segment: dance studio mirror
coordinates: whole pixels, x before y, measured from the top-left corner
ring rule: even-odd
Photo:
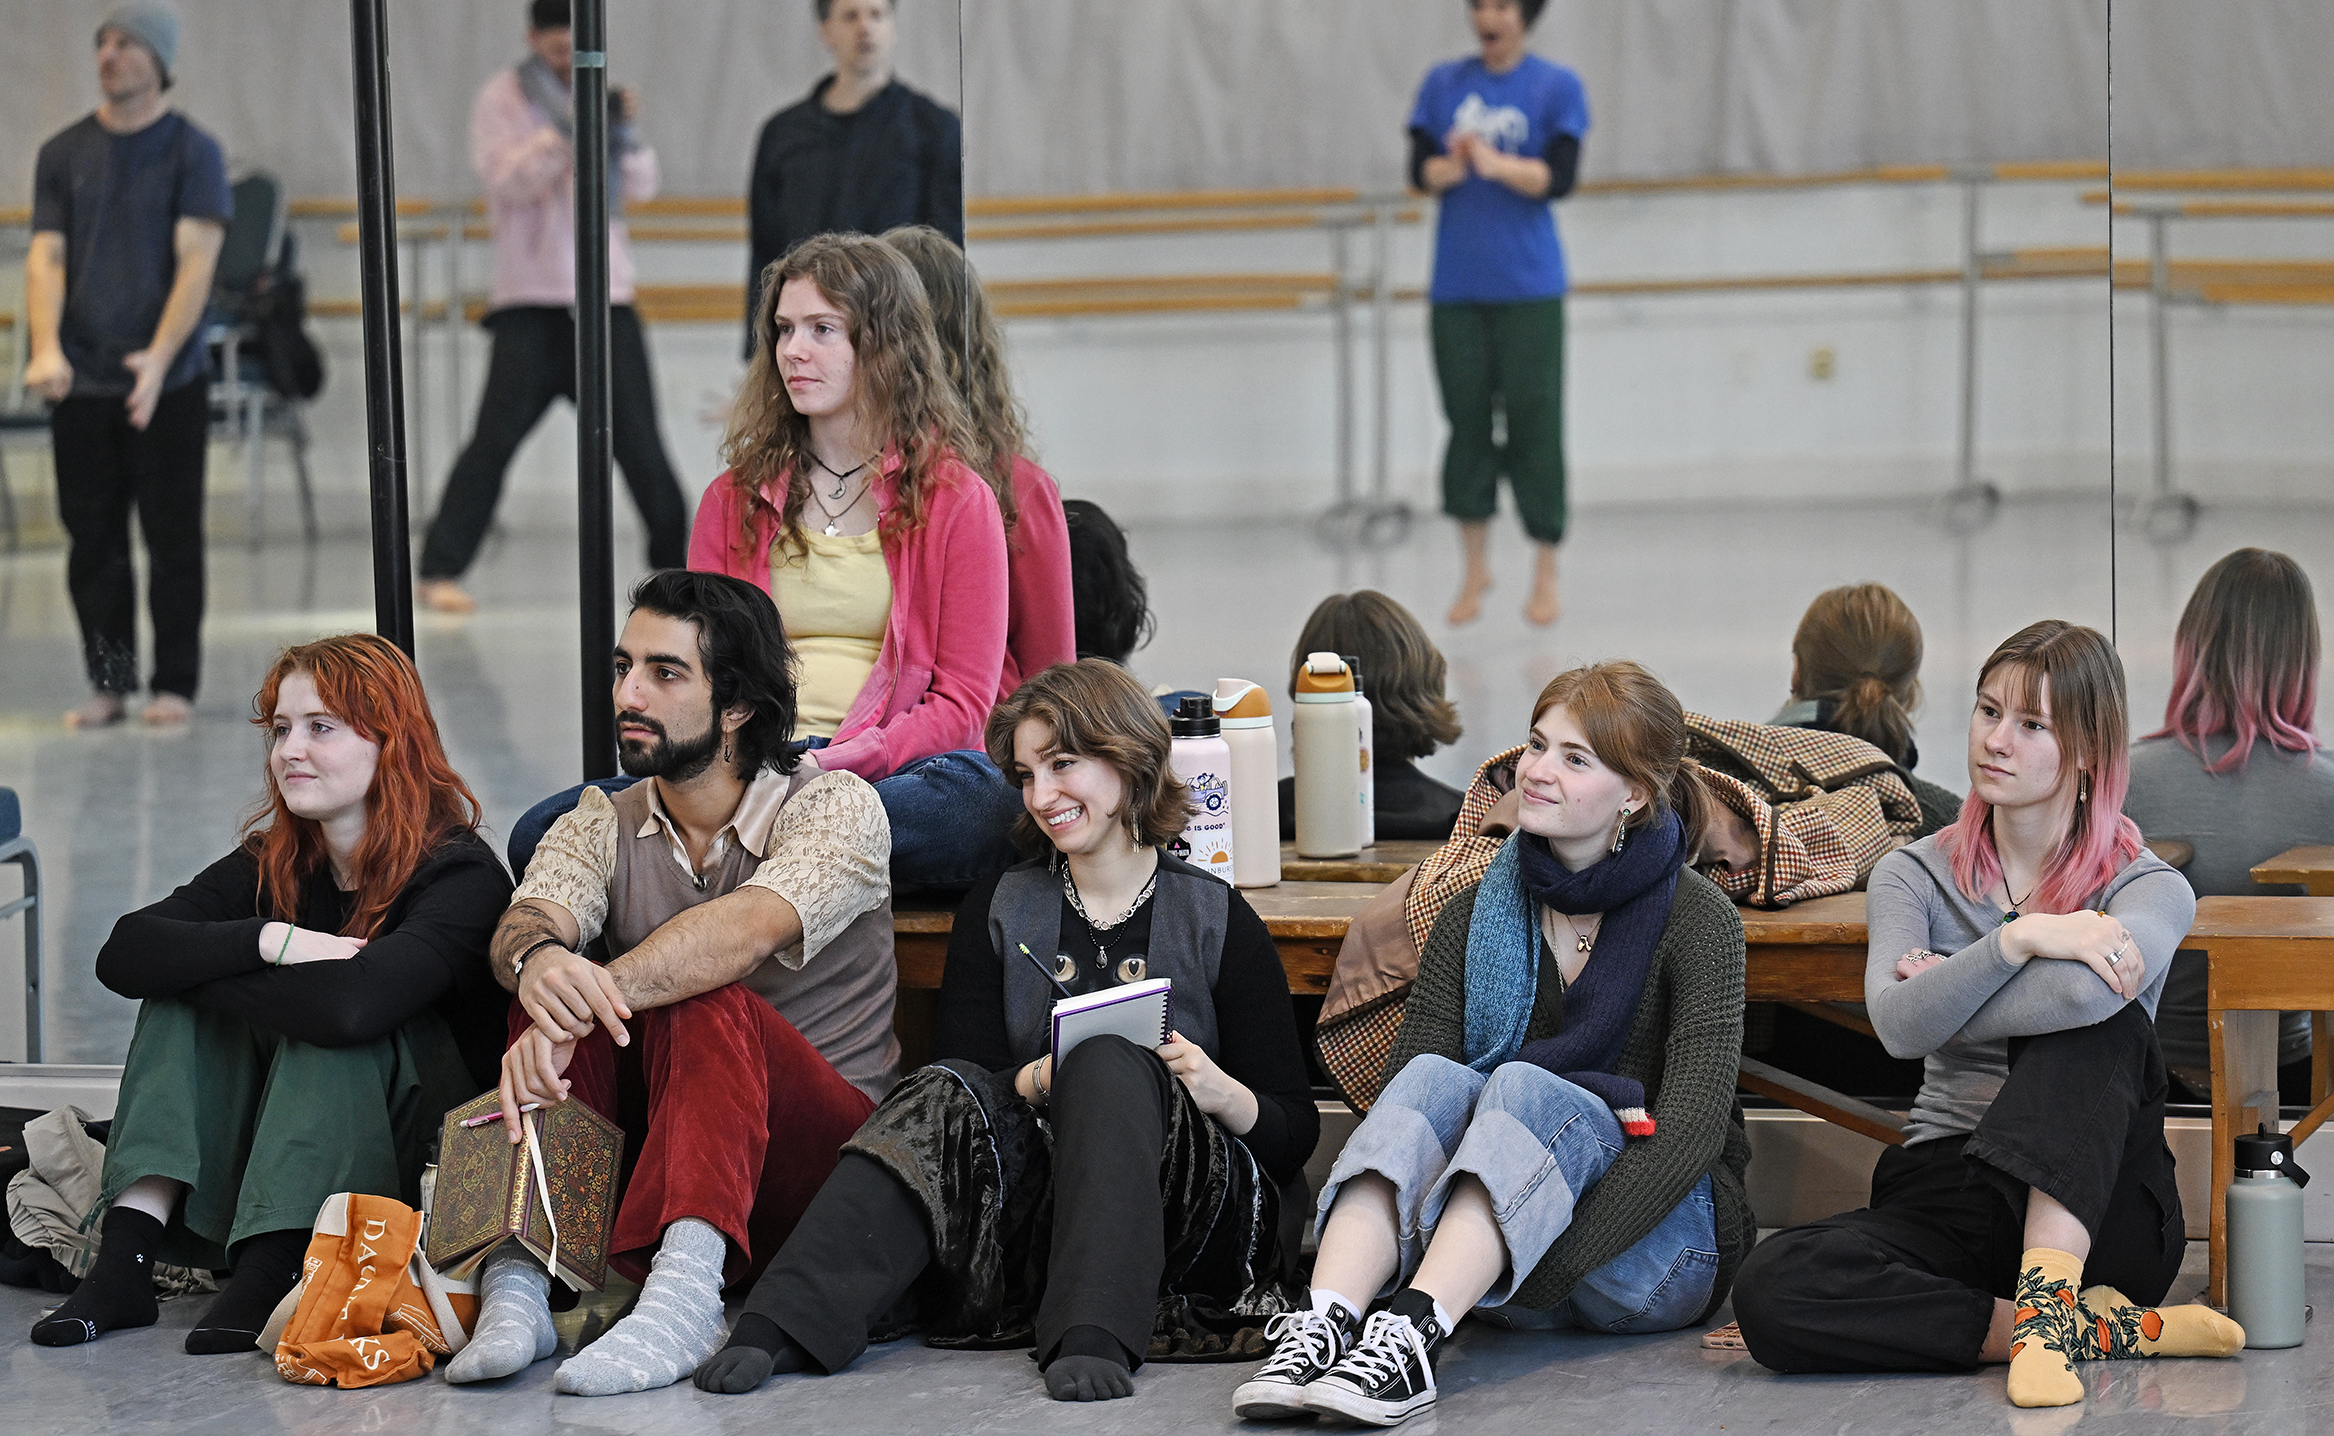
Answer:
[[[2085,198],[2107,181],[2106,0],[1819,4],[1548,0],[1522,49],[1577,76],[1578,94],[1538,116],[1423,84],[1433,68],[1486,53],[1467,0],[1189,0],[1120,8],[991,0],[964,10],[968,248],[1000,312],[1034,453],[1071,497],[1095,500],[1127,527],[1158,616],[1157,636],[1131,660],[1144,681],[1185,690],[1240,675],[1282,694],[1303,616],[1327,594],[1377,587],[1412,611],[1445,655],[1466,736],[1420,763],[1452,784],[1521,736],[1530,695],[1571,662],[1622,655],[1645,660],[1697,711],[1764,722],[1792,698],[1792,636],[1811,600],[1836,585],[1878,581],[1902,595],[1927,639],[1917,737],[1920,773],[1962,791],[1965,720],[1976,665],[1998,640],[2035,617],[2110,621],[2108,212]],[[1584,116],[1575,189],[1553,205],[1564,273],[1516,276],[1468,223],[1438,234],[1440,202],[1412,188],[1410,127],[1473,128],[1531,160]],[[1531,622],[1537,548],[1503,482],[1478,618],[1449,621],[1465,599],[1461,528],[1444,513],[1449,401],[1472,405],[1467,432],[1540,489],[1561,461],[1565,510],[1539,499],[1539,526],[1562,524],[1554,623]],[[1507,354],[1520,369],[1562,362],[1554,403],[1481,421],[1485,324],[1559,288],[1562,343],[1511,332]]]
[[[2160,729],[2174,683],[2174,632],[2200,580],[2222,557],[2249,546],[2287,555],[2310,580],[2322,616],[2334,563],[2334,530],[2323,519],[2324,457],[2334,440],[2324,328],[2334,293],[2334,189],[2323,166],[2334,106],[2305,59],[2334,41],[2334,18],[2316,6],[2239,5],[2205,13],[2165,0],[2115,0],[2112,234],[2116,265],[2114,366],[2118,645],[2129,671],[2135,734]]]

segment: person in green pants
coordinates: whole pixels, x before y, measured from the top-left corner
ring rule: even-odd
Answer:
[[[477,833],[478,801],[448,763],[417,673],[402,651],[374,634],[323,638],[280,654],[254,700],[254,723],[266,730],[268,792],[236,848],[162,901],[122,918],[97,957],[96,975],[112,991],[141,1001],[107,1148],[97,1261],[70,1299],[31,1328],[38,1346],[80,1345],[111,1329],[154,1324],[153,1260],[232,1271],[226,1287],[185,1340],[190,1355],[245,1351],[298,1277],[312,1224],[325,1197],[344,1191],[416,1201],[428,1143],[445,1111],[496,1081],[506,1005],[488,970],[487,946],[513,887],[497,856]]]
[[[1589,118],[1584,89],[1576,73],[1525,51],[1525,39],[1545,0],[1471,0],[1470,11],[1481,54],[1437,66],[1423,82],[1409,123],[1411,184],[1440,198],[1435,263],[1430,293],[1433,352],[1450,436],[1442,470],[1443,507],[1461,526],[1466,576],[1447,617],[1454,626],[1473,622],[1491,585],[1487,535],[1502,474],[1507,478],[1522,525],[1537,549],[1533,590],[1524,612],[1530,623],[1546,626],[1560,616],[1555,557],[1566,523],[1563,417],[1564,299],[1569,279],[1550,204],[1573,190]]]

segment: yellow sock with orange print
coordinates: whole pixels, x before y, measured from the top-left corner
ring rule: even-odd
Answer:
[[[2236,1322],[2209,1307],[2198,1304],[2146,1308],[2112,1287],[2101,1285],[2082,1290],[2077,1301],[2082,1328],[2078,1359],[2097,1360],[2163,1356],[2196,1357],[2229,1357],[2243,1349],[2245,1333]]]
[[[2051,1248],[2031,1248],[2023,1254],[2016,1290],[2007,1391],[2013,1405],[2030,1408],[2066,1406],[2083,1400],[2086,1390],[2072,1367],[2082,1341],[2078,1294],[2083,1262],[2071,1254]]]

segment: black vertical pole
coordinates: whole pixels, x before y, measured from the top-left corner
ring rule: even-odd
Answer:
[[[576,390],[578,537],[583,776],[587,779],[611,776],[617,771],[614,716],[611,702],[614,594],[611,501],[612,446],[610,373],[608,96],[605,48],[605,0],[573,0],[571,33],[573,45]]]
[[[353,68],[357,149],[360,282],[363,322],[371,526],[377,630],[410,656],[414,645],[402,378],[401,325],[385,0],[351,0]]]

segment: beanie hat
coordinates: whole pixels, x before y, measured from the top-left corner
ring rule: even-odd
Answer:
[[[181,14],[169,0],[134,0],[113,7],[95,32],[100,39],[107,29],[118,29],[145,46],[155,57],[164,87],[169,87],[181,30]]]

